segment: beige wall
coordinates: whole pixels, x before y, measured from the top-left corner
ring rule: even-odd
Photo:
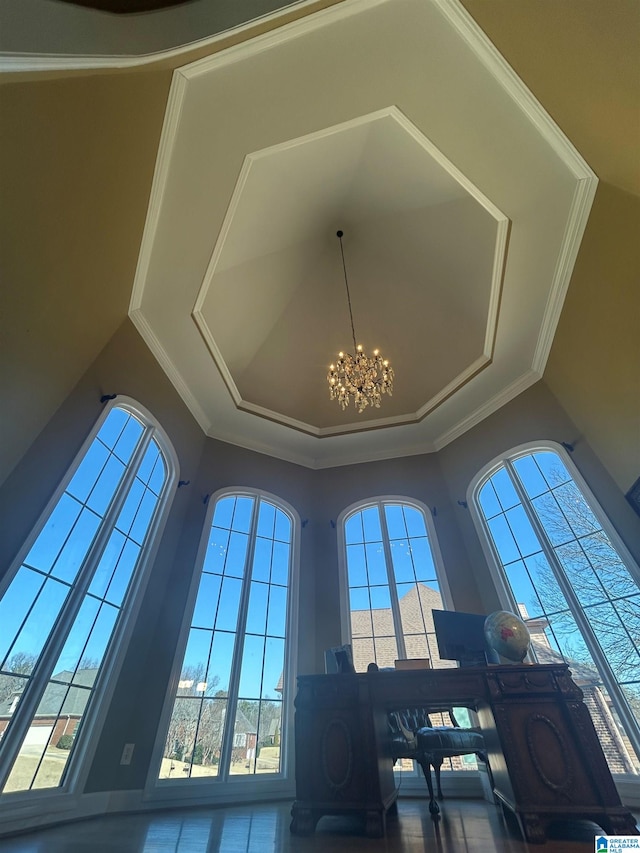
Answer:
[[[0,484],[127,315],[170,78],[167,71],[150,74],[77,75],[62,79],[7,84],[5,77],[0,88],[0,240],[2,307],[0,314],[0,398],[3,402],[0,423]]]
[[[544,376],[546,382],[607,468],[622,491],[626,492],[640,475],[640,198],[606,184],[600,183]]]

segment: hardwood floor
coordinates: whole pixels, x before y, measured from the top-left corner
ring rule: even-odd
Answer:
[[[522,853],[536,850],[540,853],[594,853],[594,836],[601,831],[591,823],[560,825],[546,845],[528,845],[520,838],[517,830],[506,824],[498,807],[481,800],[446,799],[442,805],[442,818],[437,824],[430,819],[426,801],[422,799],[400,799],[397,814],[388,815],[387,838],[367,839],[361,833],[361,824],[355,819],[326,817],[321,820],[314,836],[301,838],[289,834],[290,802],[236,807],[187,809],[149,813],[106,816],[1,839],[0,846],[1,853],[282,853],[318,853],[325,850],[334,853],[436,853]]]

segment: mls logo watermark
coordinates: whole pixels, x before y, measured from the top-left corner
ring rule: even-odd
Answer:
[[[595,853],[624,853],[624,851],[636,850],[640,851],[640,836],[595,836]]]

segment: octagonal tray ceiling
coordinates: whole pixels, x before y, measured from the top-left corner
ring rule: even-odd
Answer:
[[[595,176],[455,0],[348,0],[340,5],[175,71],[129,314],[207,434],[314,467],[430,451],[446,444],[537,380],[543,371],[596,185]],[[342,231],[357,337],[367,351],[378,347],[396,370],[394,396],[360,415],[329,400],[326,370],[339,351],[353,349],[337,230]]]
[[[250,155],[246,158],[193,314],[237,406],[317,435],[328,435],[354,428],[419,420],[489,362],[492,351],[508,221],[433,148],[433,146],[394,108]],[[379,347],[386,356],[402,365],[392,397],[384,397],[382,410],[368,408],[354,420],[354,412],[330,400],[325,372],[340,350],[353,350],[343,271],[336,231],[338,225],[346,232],[344,239],[355,327],[366,352]]]

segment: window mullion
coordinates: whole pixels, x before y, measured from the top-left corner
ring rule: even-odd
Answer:
[[[568,603],[571,612],[580,630],[593,657],[607,691],[614,697],[617,708],[630,739],[640,756],[640,739],[637,722],[603,652],[579,600],[576,595],[537,515],[533,509],[511,461],[507,459],[504,463],[509,474],[524,511],[533,527],[544,554]]]
[[[100,524],[97,536],[90,547],[76,580],[72,585],[65,602],[42,652],[25,686],[23,697],[19,703],[10,724],[10,734],[0,757],[0,791],[4,787],[45,690],[53,669],[75,620],[95,572],[96,567],[115,525],[119,513],[128,495],[132,483],[152,436],[153,429],[147,427],[130,461],[114,498]]]
[[[220,765],[222,769],[222,779],[226,781],[229,774],[230,759],[233,747],[233,742],[240,676],[242,663],[242,652],[244,643],[249,599],[251,584],[251,576],[257,536],[257,526],[260,504],[260,498],[256,496],[254,500],[253,512],[250,526],[244,575],[239,605],[239,609],[232,664],[230,673],[226,720],[221,747]]]
[[[399,601],[394,573],[390,543],[390,539],[383,504],[379,502],[378,507],[379,511],[382,535],[382,541],[385,560],[390,597],[392,614],[395,632],[398,655],[398,659],[406,659],[407,655],[400,611]]]

